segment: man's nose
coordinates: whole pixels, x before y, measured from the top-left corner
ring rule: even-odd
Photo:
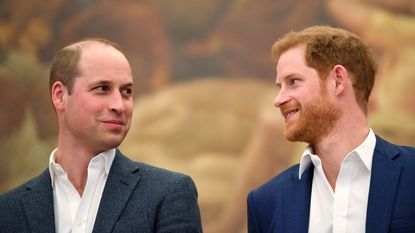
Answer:
[[[110,110],[119,113],[125,110],[125,102],[121,93],[117,92],[115,92],[111,95],[110,104]]]
[[[283,89],[280,89],[280,90],[275,98],[273,103],[275,107],[279,108],[282,105],[287,102],[289,98],[288,97]]]

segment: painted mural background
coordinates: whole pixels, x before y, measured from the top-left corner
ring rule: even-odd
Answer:
[[[133,159],[186,173],[193,177],[197,185],[205,232],[245,232],[246,197],[248,190],[254,188],[297,161],[304,145],[287,142],[282,135],[282,120],[272,104],[276,91],[274,84],[274,66],[270,58],[270,48],[274,41],[287,32],[318,24],[338,26],[354,31],[370,44],[379,59],[379,71],[370,107],[369,123],[377,134],[396,143],[415,146],[415,93],[412,89],[415,78],[415,2],[410,0],[161,0],[23,0],[0,0],[0,193],[7,191],[46,168],[49,156],[56,142],[56,119],[49,100],[48,81],[49,63],[57,50],[68,43],[84,37],[100,36],[116,41],[125,49],[133,67],[135,86],[135,110],[132,128],[121,149]]]

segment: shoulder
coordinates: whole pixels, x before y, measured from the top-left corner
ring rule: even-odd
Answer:
[[[113,162],[116,162],[115,170],[123,174],[129,174],[127,175],[138,182],[134,191],[129,199],[129,204],[125,212],[130,212],[134,217],[137,210],[142,210],[147,212],[149,217],[149,225],[153,226],[157,225],[159,230],[165,232],[202,232],[201,228],[199,208],[197,200],[198,196],[195,184],[189,176],[184,174],[157,167],[147,164],[130,160],[120,153],[118,158]]]
[[[408,165],[415,166],[415,147],[397,145],[387,141],[378,136],[376,136],[376,140],[375,154],[378,154],[386,156],[398,162],[403,161],[410,164],[406,164]]]
[[[407,165],[409,165],[413,168],[415,169],[415,149],[414,147],[404,146],[396,146],[400,153],[400,159],[404,161]]]
[[[50,185],[50,177],[48,180],[49,172],[46,170],[38,176],[31,178],[31,179],[7,192],[0,195],[0,206],[2,206],[8,202],[18,199],[23,195],[24,195],[34,187],[40,184],[49,182]]]
[[[248,226],[249,232],[253,232],[260,231],[257,229],[270,229],[270,225],[273,219],[278,218],[282,218],[281,206],[283,206],[284,196],[283,198],[286,189],[292,187],[292,186],[298,178],[299,164],[297,164],[289,168],[281,173],[277,175],[267,182],[256,189],[252,191],[248,194],[247,202],[248,216]],[[267,230],[261,230],[265,232]]]
[[[7,192],[0,195],[0,213],[3,213],[4,210],[8,209],[8,207],[13,206],[15,206],[15,202],[19,200],[20,198],[26,191],[25,187],[26,183],[25,183]]]
[[[411,159],[415,161],[415,147],[406,146],[402,146],[396,145],[396,147],[400,152],[401,155],[409,156],[408,159]]]
[[[193,184],[193,183],[192,179],[188,175],[178,172],[171,171],[163,168],[153,166],[148,164],[137,162],[138,163],[140,168],[140,172],[143,176],[143,179],[147,179],[150,180],[156,184],[161,185],[167,185],[179,183],[189,183]]]
[[[183,188],[184,187],[188,189],[195,189],[195,185],[191,177],[185,174],[178,172],[171,171],[166,169],[140,162],[134,161],[128,158],[120,152],[118,150],[118,158],[113,161],[117,164],[116,166],[122,169],[127,169],[131,170],[135,174],[140,175],[140,185],[148,185],[154,187],[153,189],[158,189],[158,190],[175,187],[179,186]]]
[[[272,195],[276,195],[291,184],[292,184],[295,179],[298,178],[299,166],[299,164],[296,164],[277,175],[256,189],[252,191],[251,191],[250,195],[257,197],[260,197]]]
[[[129,203],[124,211],[126,215],[132,215],[134,220],[137,216],[136,212],[147,211],[147,223],[150,229],[156,226],[158,231],[163,232],[202,232],[199,209],[197,200],[198,196],[195,184],[189,176],[184,174],[157,167],[147,164],[130,160],[119,152],[114,162],[116,170],[123,174],[127,174],[135,180],[137,180],[137,185],[132,195],[129,199]]]
[[[0,219],[4,220],[0,222],[0,229],[4,229],[5,226],[3,224],[9,225],[18,224],[22,225],[24,218],[23,201],[29,199],[34,192],[30,192],[34,188],[39,189],[36,191],[43,191],[47,190],[47,187],[43,188],[42,184],[48,184],[51,188],[50,180],[47,179],[48,172],[45,171],[40,175],[31,179],[17,187],[7,192],[0,195]]]

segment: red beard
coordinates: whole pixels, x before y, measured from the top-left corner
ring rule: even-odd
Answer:
[[[284,131],[285,137],[290,141],[301,141],[313,144],[326,135],[331,131],[336,121],[342,113],[336,105],[329,101],[324,93],[302,106],[298,101],[294,100],[280,107],[281,112],[285,112],[286,109],[298,109],[296,119],[289,119],[286,123]]]

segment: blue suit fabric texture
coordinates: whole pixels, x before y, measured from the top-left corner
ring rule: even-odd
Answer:
[[[100,203],[92,233],[131,233],[135,232],[146,233],[174,233],[197,233],[202,231],[199,209],[197,199],[197,191],[194,183],[189,176],[184,175],[130,160],[117,149],[116,155],[110,170]],[[43,173],[22,185],[0,196],[0,233],[55,233],[53,194],[49,170],[47,168]]]
[[[398,146],[390,143],[377,136],[377,140],[373,157],[371,178],[368,201],[366,221],[366,233],[415,233],[415,147]],[[286,170],[258,188],[250,192],[247,199],[248,207],[248,233],[308,233],[310,205],[314,166],[312,165],[307,168],[299,180],[299,166],[298,164]]]

